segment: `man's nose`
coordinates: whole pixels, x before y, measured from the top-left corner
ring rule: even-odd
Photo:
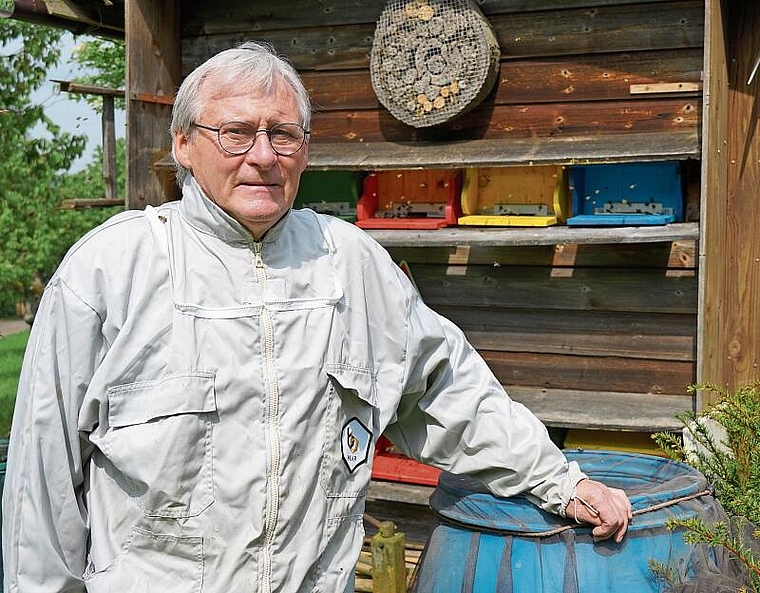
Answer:
[[[277,154],[272,147],[268,134],[263,130],[258,130],[256,134],[254,143],[250,150],[246,153],[246,161],[250,164],[266,168],[272,167],[277,161]]]

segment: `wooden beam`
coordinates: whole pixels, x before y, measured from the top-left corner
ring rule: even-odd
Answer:
[[[85,24],[100,32],[107,31],[111,35],[119,34],[124,32],[124,25],[123,18],[118,8],[113,6],[113,2],[91,3],[88,7],[82,6],[86,3],[69,0],[45,0],[44,3],[50,16],[70,21]],[[96,8],[91,8],[94,3]]]
[[[63,92],[91,95],[106,96],[117,98],[125,98],[125,93],[124,89],[116,89],[114,88],[68,81],[53,79],[51,81],[59,85],[59,89]]]
[[[756,77],[749,86],[748,80],[760,47],[760,3],[740,0],[707,0],[707,28],[702,194],[701,208],[703,224],[700,249],[701,292],[698,337],[698,380],[724,386],[731,390],[760,379],[760,334],[756,331],[760,312],[760,242],[756,239],[760,233],[760,201],[756,198],[760,181],[760,80]],[[700,395],[699,408],[710,403],[712,395]]]
[[[472,167],[505,166],[520,164],[586,164],[612,162],[633,162],[684,159],[699,156],[699,131],[691,129],[667,133],[576,135],[562,137],[486,139],[443,142],[352,142],[309,143],[309,168],[315,170],[341,169],[346,170],[365,170],[404,169],[430,167],[439,168],[460,168],[465,164]]]
[[[126,18],[127,124],[127,160],[126,181],[127,204],[129,208],[140,209],[149,204],[156,205],[178,197],[171,173],[160,174],[152,166],[171,150],[169,131],[172,107],[164,102],[140,100],[145,97],[172,97],[180,82],[181,64],[179,32],[180,10],[180,0],[127,0],[125,6]]]
[[[104,95],[102,98],[103,107],[102,116],[102,147],[103,153],[102,172],[106,193],[106,199],[111,200],[117,199],[117,183],[116,150],[115,115],[114,102],[114,97],[109,95]]]
[[[475,246],[515,245],[527,246],[534,245],[643,243],[695,240],[698,236],[698,223],[676,223],[664,226],[636,227],[587,228],[559,226],[545,228],[475,227],[468,228],[462,227],[443,228],[433,231],[396,230],[390,229],[365,231],[385,247],[454,247],[458,245]]]
[[[120,206],[124,206],[124,200],[120,199],[76,199],[64,200],[61,204],[61,208],[66,209],[81,210],[85,209],[96,208]]]
[[[692,397],[687,395],[675,395],[657,394],[544,389],[539,387],[505,386],[511,398],[525,405],[548,426],[585,429],[643,431],[682,430],[682,424],[675,418],[675,414],[685,412],[693,409]]]

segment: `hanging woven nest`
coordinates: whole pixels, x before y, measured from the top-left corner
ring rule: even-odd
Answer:
[[[392,0],[386,6],[379,19],[372,45],[370,68],[372,84],[378,98],[393,116],[405,123],[418,128],[433,126],[447,122],[477,106],[490,91],[498,75],[500,52],[496,37],[487,20],[473,3],[467,0]]]

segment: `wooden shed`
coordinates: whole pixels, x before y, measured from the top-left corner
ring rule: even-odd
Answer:
[[[686,387],[698,380],[734,387],[758,380],[760,300],[754,291],[760,286],[760,149],[758,126],[760,75],[753,76],[760,53],[760,3],[735,0],[479,0],[475,3],[493,30],[500,52],[494,88],[467,114],[434,127],[418,128],[399,121],[379,101],[371,80],[370,62],[373,40],[385,3],[377,0],[309,0],[211,3],[198,0],[16,0],[17,18],[37,19],[103,35],[125,36],[127,51],[127,207],[136,209],[177,197],[167,160],[172,97],[183,76],[212,54],[249,38],[270,42],[299,69],[315,104],[309,166],[315,170],[362,171],[441,169],[677,161],[684,187],[684,220],[659,226],[509,228],[452,226],[433,231],[368,229],[399,262],[406,262],[426,303],[460,325],[513,397],[527,404],[549,427],[644,432],[678,427],[674,412],[705,406],[707,396],[690,396]]]

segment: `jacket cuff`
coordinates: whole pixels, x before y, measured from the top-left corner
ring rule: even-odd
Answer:
[[[561,504],[558,510],[560,516],[566,517],[567,508],[575,491],[577,484],[583,480],[589,478],[581,471],[577,462],[573,461],[568,463],[568,470],[565,476],[565,479],[559,494],[560,494]]]

